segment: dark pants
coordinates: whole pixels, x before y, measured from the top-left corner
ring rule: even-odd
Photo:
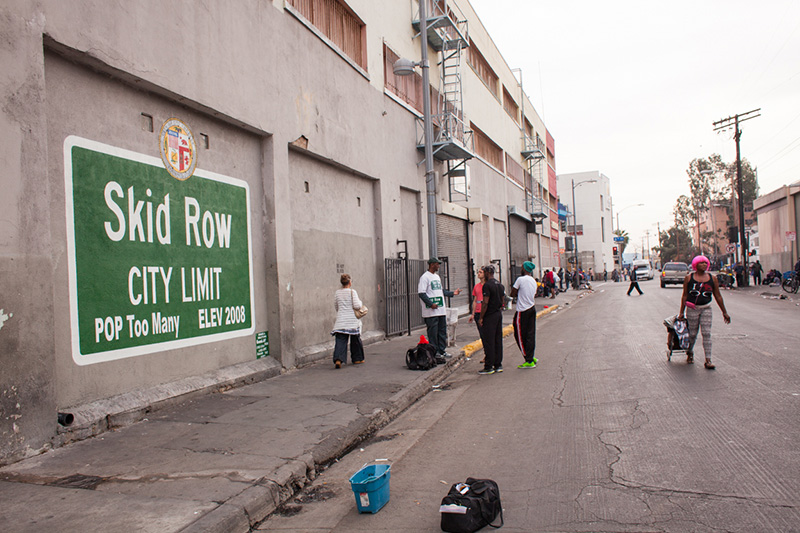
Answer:
[[[526,362],[532,362],[534,358],[536,339],[536,311],[535,306],[522,312],[515,313],[513,323],[515,340],[523,355]]]
[[[437,355],[445,355],[447,344],[447,331],[446,316],[435,316],[424,318],[427,327],[428,339],[429,343],[437,348]]]
[[[640,295],[643,294],[643,293],[640,288],[637,281],[631,280],[629,288],[626,295],[630,295],[634,288],[637,290]]]
[[[351,335],[337,332],[335,335],[336,339],[333,357],[334,362],[339,361],[346,363],[347,359],[347,351],[348,339],[350,343],[350,354],[352,362],[363,361],[365,357],[363,346],[360,335]]]
[[[480,314],[481,313],[477,312],[475,314],[474,312],[473,319],[474,321],[478,330],[480,336],[481,327],[479,324]]]
[[[761,273],[759,272],[757,272],[753,274],[754,282],[755,285],[759,285],[762,284],[762,280]]]
[[[498,368],[502,366],[503,355],[502,334],[502,313],[499,311],[493,313],[484,315],[483,323],[480,329],[480,334],[485,356],[484,367],[486,370]]]

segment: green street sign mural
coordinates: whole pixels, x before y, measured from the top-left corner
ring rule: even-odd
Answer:
[[[70,135],[64,142],[68,267],[73,360],[84,365],[223,340],[254,333],[252,264],[249,187],[245,181],[201,170],[180,181],[167,172],[161,159]]]

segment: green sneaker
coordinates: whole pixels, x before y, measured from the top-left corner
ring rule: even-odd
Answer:
[[[534,357],[533,360],[533,364],[534,366],[538,363],[538,359]]]
[[[535,368],[536,364],[535,360],[532,362],[526,362],[517,366],[518,369],[522,369]]]

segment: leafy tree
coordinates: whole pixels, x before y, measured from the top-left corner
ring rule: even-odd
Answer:
[[[734,206],[733,202],[736,195],[736,162],[725,163],[719,154],[713,154],[707,158],[701,158],[692,160],[686,172],[689,178],[691,219],[698,223],[700,214],[709,210],[713,203],[727,203]],[[749,207],[758,195],[759,187],[757,181],[757,173],[746,158],[742,160],[742,178],[744,202]],[[736,225],[736,212],[732,209],[727,225],[731,226]]]
[[[659,254],[663,263],[671,261],[679,261],[689,263],[694,254],[694,248],[691,244],[691,236],[685,227],[674,226],[660,233],[660,246],[655,247]]]
[[[695,212],[691,198],[685,195],[681,195],[677,200],[673,213],[675,217],[675,225],[680,228],[685,230],[695,219]]]

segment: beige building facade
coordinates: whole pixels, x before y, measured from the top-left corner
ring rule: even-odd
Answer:
[[[0,130],[3,163],[0,240],[0,347],[5,365],[0,384],[0,462],[9,462],[106,429],[110,416],[222,383],[254,379],[331,354],[332,295],[345,271],[371,310],[364,320],[364,338],[379,339],[387,332],[385,262],[402,254],[421,260],[429,256],[425,177],[420,135],[422,86],[418,75],[402,78],[390,68],[398,56],[420,61],[419,3],[358,0],[281,0],[228,3],[161,2],[45,1],[12,0],[0,6],[0,30],[3,34]],[[528,257],[542,269],[559,264],[555,142],[468,2],[430,2],[428,13],[449,19],[438,32],[443,41],[462,40],[457,63],[432,43],[429,52],[436,135],[458,157],[435,157],[438,254],[448,257],[450,288],[469,289],[477,265],[496,263],[506,286]],[[59,412],[75,414],[77,429],[57,425]],[[447,86],[455,71],[462,88],[457,96]],[[464,294],[452,303],[465,314],[469,302]],[[448,119],[457,118],[463,127],[450,130]]]
[[[758,219],[758,244],[760,261],[765,271],[776,269],[782,272],[792,269],[800,256],[798,252],[797,232],[800,225],[800,181],[790,185],[781,187],[756,199],[753,205]]]

